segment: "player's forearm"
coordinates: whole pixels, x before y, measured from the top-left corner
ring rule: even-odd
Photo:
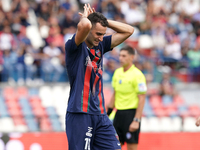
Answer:
[[[135,118],[141,119],[140,118],[142,117],[143,107],[144,109],[145,99],[146,95],[144,94],[140,95],[138,95],[139,100],[138,107],[136,110]]]
[[[130,25],[120,22],[111,20],[108,20],[109,25],[107,26],[112,29],[118,33],[122,33],[127,35],[127,38],[133,34],[134,30],[134,28]]]
[[[82,16],[77,26],[78,30],[79,29],[90,31],[92,27],[92,25],[90,21],[87,17]]]

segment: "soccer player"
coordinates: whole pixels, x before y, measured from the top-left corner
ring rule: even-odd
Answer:
[[[121,48],[119,57],[120,63],[122,67],[118,68],[114,73],[112,80],[112,85],[114,89],[114,92],[109,105],[107,114],[109,115],[114,107],[117,109],[113,123],[119,137],[119,140],[122,146],[126,141],[127,145],[127,150],[137,150],[140,130],[140,125],[142,114],[143,109],[145,102],[145,95],[147,90],[145,77],[141,71],[133,65],[133,63],[135,52],[132,47],[128,46],[124,46],[126,47]]]
[[[120,144],[116,136],[116,132],[113,126],[106,113],[104,104],[103,85],[102,77],[103,67],[103,54],[109,51],[113,48],[121,43],[134,33],[134,28],[130,25],[115,21],[111,20],[107,20],[101,13],[95,12],[94,8],[91,8],[89,4],[84,4],[84,13],[79,13],[81,18],[77,26],[77,30],[73,37],[67,41],[65,45],[66,57],[66,66],[68,74],[70,85],[70,93],[66,117],[66,132],[68,140],[69,150],[120,150],[121,148]],[[109,36],[105,36],[107,27],[115,31],[116,32]]]
[[[200,126],[200,117],[198,117],[196,121],[196,125],[197,127]]]

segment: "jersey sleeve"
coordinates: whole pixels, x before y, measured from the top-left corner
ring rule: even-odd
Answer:
[[[139,71],[136,78],[135,79],[135,84],[134,84],[136,92],[138,93],[136,94],[145,94],[147,91],[146,79],[144,75],[141,71]]]
[[[67,54],[71,53],[76,50],[77,50],[77,47],[75,41],[75,34],[71,37],[72,38],[68,40],[65,45],[65,51]]]
[[[103,43],[102,41],[104,49],[103,54],[107,52],[112,50],[111,47],[111,41],[112,35],[108,35],[110,36],[104,36],[103,39]]]

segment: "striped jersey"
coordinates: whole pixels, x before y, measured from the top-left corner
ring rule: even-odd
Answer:
[[[75,35],[73,35],[73,37],[66,42],[65,47],[65,51],[66,55],[65,57],[67,72],[69,80],[70,86],[70,91],[67,110],[68,112],[77,113],[100,114],[105,114],[106,112],[104,104],[103,85],[102,72],[103,74],[103,54],[111,50],[111,36],[104,36],[103,41],[99,43],[99,45],[90,49],[87,46],[85,42],[82,43],[78,46],[76,46],[75,41]]]

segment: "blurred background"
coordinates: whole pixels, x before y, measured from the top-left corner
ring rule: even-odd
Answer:
[[[65,133],[65,117],[69,92],[69,86],[68,79],[65,67],[65,42],[75,33],[77,24],[80,18],[78,12],[82,11],[84,3],[90,3],[95,10],[102,13],[109,19],[127,23],[134,26],[135,30],[134,34],[122,44],[112,50],[114,51],[104,54],[104,92],[106,103],[108,103],[112,94],[111,80],[115,69],[119,67],[119,50],[125,43],[137,49],[137,54],[133,63],[146,75],[148,90],[142,121],[139,150],[175,150],[179,149],[184,150],[199,150],[200,145],[199,141],[200,133],[200,128],[195,126],[196,117],[200,115],[200,0],[0,0],[0,150],[63,150],[67,149],[67,139]],[[113,33],[112,29],[108,29],[107,34]],[[123,146],[123,150],[127,149]]]

